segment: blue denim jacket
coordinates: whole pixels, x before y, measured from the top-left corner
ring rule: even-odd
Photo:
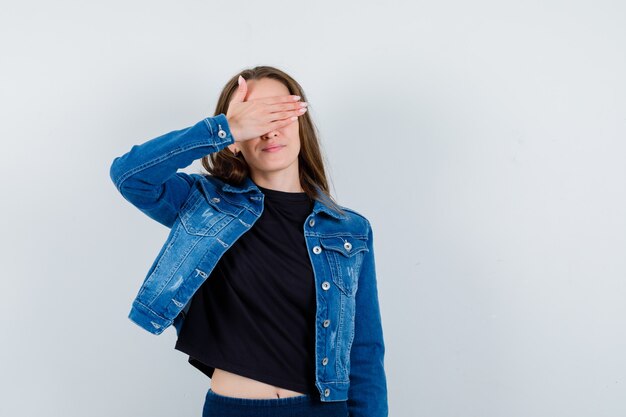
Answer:
[[[204,119],[190,127],[168,133],[134,146],[125,154],[114,159],[110,168],[110,177],[123,197],[149,217],[171,229],[169,235],[151,266],[131,307],[129,319],[156,336],[173,324],[178,334],[193,295],[207,278],[220,258],[237,239],[252,227],[263,211],[264,195],[249,177],[241,186],[232,186],[212,176],[177,172],[203,156],[220,150],[234,142],[225,114]],[[364,216],[344,206],[345,215],[336,213],[319,200],[315,200],[312,212],[302,226],[316,284],[316,384],[322,401],[347,401],[351,417],[386,417],[388,413],[386,377],[384,367],[384,340],[378,299],[372,227]]]

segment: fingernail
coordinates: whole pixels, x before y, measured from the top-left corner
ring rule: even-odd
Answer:
[[[294,101],[296,101],[300,99],[301,97],[296,95],[294,96],[293,97]]]
[[[240,75],[239,74],[238,80],[238,84],[241,85],[244,80],[242,76]]]

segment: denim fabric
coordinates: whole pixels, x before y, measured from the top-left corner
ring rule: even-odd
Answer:
[[[234,186],[210,176],[177,171],[210,153],[219,151],[234,142],[225,114],[204,119],[190,127],[168,133],[134,146],[126,153],[114,159],[110,168],[110,177],[123,197],[149,217],[169,228],[169,235],[147,273],[129,312],[129,318],[146,331],[158,335],[172,325],[179,332],[194,293],[209,276],[219,259],[238,238],[251,228],[263,211],[264,195],[249,177],[239,186]],[[316,384],[323,402],[347,401],[351,417],[386,417],[388,413],[384,357],[385,349],[378,297],[372,227],[368,219],[354,210],[341,206],[345,214],[336,213],[327,206],[324,200],[315,200],[312,212],[303,224],[303,232],[314,274],[316,287]]]
[[[209,389],[206,395],[202,417],[345,417],[349,416],[346,401],[323,402],[316,398],[308,395],[270,399],[253,399],[224,396],[216,393]]]

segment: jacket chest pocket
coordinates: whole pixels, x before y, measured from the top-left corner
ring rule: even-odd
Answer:
[[[365,253],[368,252],[366,241],[352,236],[337,236],[335,237],[324,237],[320,238],[320,242],[326,254],[326,258],[329,264],[333,281],[341,290],[346,295],[350,297],[354,296],[358,288],[358,280],[361,266]]]
[[[207,236],[214,236],[234,219],[240,215],[244,208],[230,203],[218,195],[208,196],[208,200],[202,193],[197,193],[196,197],[192,198],[181,208],[180,215],[181,223],[188,234]]]

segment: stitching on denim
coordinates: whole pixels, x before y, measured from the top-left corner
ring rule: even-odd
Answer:
[[[345,371],[340,365],[340,357],[343,361],[341,346],[340,342],[343,336],[343,322],[345,318],[344,315],[345,295],[341,289],[339,294],[340,300],[339,318],[337,328],[337,332],[335,352],[336,359],[335,362],[336,374],[337,376],[344,375]]]
[[[240,214],[242,210],[243,212],[243,207],[247,205],[245,203],[241,205],[239,201],[232,200],[228,197],[221,193],[217,192],[218,195],[225,201],[226,201],[233,206],[242,209],[238,211],[238,214]]]
[[[168,238],[168,243],[153,269],[147,275],[145,280],[142,284],[138,293],[135,299],[140,300],[144,295],[147,287],[148,282],[153,275],[158,271],[162,261],[165,256],[171,249],[175,242],[175,237],[179,232],[179,228],[176,228],[172,236]],[[157,295],[150,301],[151,304],[158,295]]]
[[[175,310],[177,316],[180,312],[184,310],[184,307],[188,304],[192,297],[185,296],[184,298],[178,296],[183,295],[183,289],[186,292],[191,285],[189,281],[185,281],[176,291],[171,300],[177,306],[178,310]],[[197,291],[206,280],[210,274],[207,274],[207,277],[203,279],[201,283],[193,289],[192,294],[196,293]],[[184,299],[189,298],[185,303],[178,301],[177,303],[178,298]],[[169,304],[165,306],[166,310],[169,310]],[[196,273],[196,278],[199,273]],[[190,281],[195,283],[195,280]]]
[[[209,118],[205,118],[204,120],[206,126],[207,125],[210,132],[212,136],[214,136],[213,129],[210,121]]]
[[[367,222],[369,223],[369,221],[366,216],[351,208],[340,206],[344,211],[347,211],[355,214],[362,218]]]
[[[217,204],[205,199],[210,205],[215,207],[218,212],[224,213],[228,215],[232,215],[239,218],[244,209],[248,209],[248,211],[252,211],[251,206],[243,202],[229,198],[226,194],[220,192],[220,188],[215,186],[211,181],[204,181],[200,180],[199,187],[206,191],[201,194],[217,195],[222,200],[223,200],[233,207],[233,211],[223,211],[219,208],[219,204]]]
[[[151,167],[163,161],[186,151],[200,147],[208,146],[216,149],[223,144],[229,142],[229,138],[228,136],[222,141],[216,141],[213,143],[199,142],[195,142],[171,151],[144,163],[124,173],[117,182],[116,185],[119,190],[124,182],[131,176],[143,170]]]
[[[356,300],[355,298],[354,315],[354,319],[352,322],[353,324],[351,328],[350,336],[347,343],[346,347],[348,359],[346,363],[346,370],[349,380],[349,377],[351,369],[351,350],[353,343],[355,334],[356,324]]]
[[[143,307],[152,315],[158,318],[162,319],[166,322],[170,320],[158,314],[152,309],[148,306],[141,302],[137,300],[133,301]],[[145,317],[147,313],[146,313],[134,307],[132,308],[136,311],[135,312],[139,313]]]
[[[359,253],[355,259],[355,269],[356,271],[355,275],[357,276],[356,285],[358,291],[358,285],[359,281],[358,277],[360,277],[364,258],[365,258],[365,251],[362,252],[364,253]],[[366,251],[369,252],[369,250]]]
[[[199,237],[189,249],[185,255],[181,257],[180,262],[173,268],[174,272],[163,287],[156,297],[152,300],[152,304],[153,303],[162,296],[164,291],[172,280],[177,274],[177,272],[180,268],[180,267],[198,245],[203,239]],[[174,295],[176,298],[184,286],[185,288],[187,283],[183,281]],[[172,319],[166,318],[167,321]]]
[[[252,224],[247,223],[242,220],[240,220],[242,219],[238,217],[239,222],[245,226],[249,228],[252,227]]]
[[[196,187],[192,187],[192,188],[187,198],[180,208],[178,214],[177,212],[177,216],[181,221],[182,224],[182,218],[181,213],[189,213],[190,207],[194,207],[196,203],[197,205],[197,200],[202,198],[201,191]]]
[[[325,385],[330,384],[345,384],[350,382],[349,378],[344,380],[340,380],[332,381],[331,380],[321,381],[319,382]]]
[[[180,267],[193,251],[203,238],[197,238],[195,242],[189,248],[184,255],[177,258],[178,262],[171,268],[174,272],[161,289],[150,302],[152,305],[156,300],[162,296],[163,292],[169,283],[173,278],[176,274]],[[167,248],[162,255],[159,260],[158,265],[160,265],[167,252]],[[176,240],[175,237],[171,239],[172,244]],[[177,228],[176,233],[180,233],[180,228]],[[157,271],[156,267],[151,275]],[[171,246],[171,243],[168,247],[168,250]],[[145,281],[142,287],[146,285]]]
[[[330,243],[323,240],[325,236],[320,236],[320,242],[323,247],[329,250],[340,252],[344,256],[348,258],[355,256],[359,253],[365,251],[370,251],[367,247],[367,241],[363,241],[363,239],[354,239],[353,242],[358,242],[358,244],[353,245],[350,251],[346,250],[343,246],[336,246]],[[334,236],[339,237],[343,240],[342,236]]]
[[[207,144],[204,142],[195,142],[182,147],[172,150],[165,154],[157,157],[142,164],[128,171],[118,180],[118,184],[120,184],[130,176],[142,170],[150,167],[162,161],[170,158],[188,150],[203,146],[210,146],[214,147],[218,144]]]
[[[193,203],[186,207],[184,211],[181,211],[179,215],[181,223],[187,234],[204,236],[204,234],[199,232],[189,220],[193,217],[193,213],[195,213],[204,198],[200,194],[194,201]],[[204,230],[203,228],[199,230]]]
[[[191,223],[187,224],[181,218],[181,222],[188,234],[196,236],[208,237],[206,236],[214,237],[232,221],[236,217],[225,213],[219,210],[215,210],[219,218],[210,225],[203,228],[195,228]]]
[[[306,236],[323,238],[328,237],[340,237],[349,236],[354,237],[359,239],[368,238],[368,233],[362,234],[364,233],[346,232],[337,232],[331,233],[325,232],[305,231]]]

